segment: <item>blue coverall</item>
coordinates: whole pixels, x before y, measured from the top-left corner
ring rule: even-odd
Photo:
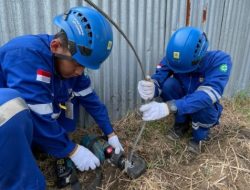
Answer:
[[[174,100],[178,110],[175,116],[176,123],[185,123],[191,116],[193,137],[196,142],[208,138],[209,129],[218,123],[223,108],[219,102],[225,87],[228,81],[232,65],[230,56],[222,51],[208,51],[205,56],[201,61],[198,68],[194,72],[188,73],[174,73],[169,67],[165,56],[157,66],[155,74],[152,75],[152,79],[154,80],[156,85],[155,96],[161,96],[164,101]]]
[[[79,107],[79,102],[85,109],[95,120],[106,136],[114,131],[111,125],[105,105],[101,102],[91,86],[91,82],[89,77],[85,75],[68,79],[63,79],[55,72],[54,56],[50,50],[50,43],[55,36],[45,35],[28,35],[15,38],[0,48],[0,88],[9,88],[14,89],[19,92],[27,104],[30,110],[31,117],[33,124],[33,139],[32,144],[39,147],[45,152],[59,158],[66,157],[75,148],[75,144],[69,139],[67,133],[75,130]],[[18,175],[24,168],[21,166],[10,175]],[[3,149],[1,145],[1,155],[7,154],[2,150],[8,150],[8,146]],[[20,143],[15,146],[22,146]],[[32,181],[32,177],[31,179],[26,182]],[[9,189],[7,185],[5,189]],[[66,109],[61,109],[66,107]]]
[[[45,190],[45,182],[44,177],[39,169],[33,156],[32,152],[30,148],[32,141],[33,129],[33,125],[31,115],[27,105],[23,99],[21,99],[21,94],[15,90],[8,88],[0,88],[0,153],[0,190],[17,190],[21,189],[28,190]]]

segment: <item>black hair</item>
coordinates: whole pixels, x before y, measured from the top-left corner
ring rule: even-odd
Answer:
[[[62,44],[63,49],[64,48],[68,48],[68,39],[66,34],[63,29],[62,31],[61,29],[61,31],[55,34],[54,39],[58,39],[59,38]]]

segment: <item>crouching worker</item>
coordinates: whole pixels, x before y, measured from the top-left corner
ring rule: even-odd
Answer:
[[[191,27],[185,27],[177,30],[171,37],[166,50],[166,55],[157,66],[155,74],[151,75],[152,81],[147,81],[143,80],[138,82],[138,90],[141,97],[146,100],[150,100],[155,97],[159,96],[163,99],[163,103],[153,101],[148,104],[141,106],[140,110],[143,114],[143,120],[147,121],[160,119],[167,116],[171,113],[175,113],[175,124],[168,134],[168,138],[175,140],[181,138],[188,131],[190,122],[192,125],[192,138],[188,144],[188,149],[192,152],[196,154],[200,153],[200,142],[209,139],[209,131],[211,127],[217,125],[222,111],[222,107],[219,101],[223,93],[225,87],[228,81],[232,64],[230,56],[221,51],[207,51],[208,45],[208,41],[204,32],[197,28]]]
[[[30,148],[32,142],[33,128],[33,124],[30,111],[25,101],[21,98],[21,94],[17,91],[9,88],[0,88],[0,156],[0,189],[12,190],[23,189],[32,189],[41,190],[45,189],[45,183],[44,178],[37,165]]]
[[[113,129],[105,106],[99,99],[97,95],[91,87],[91,82],[89,77],[83,73],[85,68],[98,69],[100,66],[110,54],[112,47],[113,38],[111,26],[103,16],[93,9],[85,7],[77,7],[70,9],[67,13],[58,16],[54,18],[54,23],[60,27],[61,31],[55,35],[49,35],[45,34],[37,35],[28,35],[15,38],[0,48],[0,88],[9,88],[10,93],[13,91],[21,93],[13,97],[8,91],[1,95],[2,104],[14,98],[19,97],[23,98],[28,106],[19,114],[26,114],[27,120],[23,119],[18,120],[21,116],[14,116],[15,120],[9,122],[1,121],[5,125],[1,128],[1,168],[0,189],[45,189],[43,178],[33,160],[29,147],[33,134],[32,145],[38,147],[45,152],[57,158],[62,158],[69,157],[80,171],[94,169],[100,165],[100,161],[91,151],[84,147],[71,141],[68,136],[68,133],[74,131],[76,127],[76,123],[79,112],[79,104],[83,106],[87,112],[91,115],[102,130],[104,134],[108,136],[108,143],[115,148],[115,153],[123,152],[123,147]],[[23,133],[24,144],[20,143],[22,139],[18,139],[15,145],[9,143],[5,143],[3,138],[5,131],[8,139],[8,131],[14,128],[18,128],[17,133]],[[14,181],[13,172],[5,162],[11,162],[17,171]],[[29,158],[25,161],[18,150],[22,149]],[[31,185],[26,188],[26,183]],[[13,151],[8,153],[7,149]],[[16,138],[14,134],[12,140]],[[33,124],[33,133],[31,132]]]

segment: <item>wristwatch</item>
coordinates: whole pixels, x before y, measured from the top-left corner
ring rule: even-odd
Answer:
[[[172,101],[168,101],[166,102],[170,111],[170,113],[176,113],[177,111],[177,107],[175,103],[175,100],[170,100]]]

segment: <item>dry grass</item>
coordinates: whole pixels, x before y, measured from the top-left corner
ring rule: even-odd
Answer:
[[[190,135],[188,135],[180,141],[172,142],[166,138],[166,133],[173,123],[173,118],[148,123],[137,148],[136,152],[144,158],[148,165],[147,172],[139,178],[135,180],[130,180],[127,176],[117,169],[105,163],[103,167],[104,177],[103,184],[101,190],[117,189],[122,190],[155,190],[164,189],[175,190],[202,189],[226,190],[235,189],[246,190],[250,189],[250,121],[249,117],[250,111],[250,99],[236,99],[232,101],[223,100],[224,109],[220,126],[212,129],[212,139],[203,146],[203,153],[195,157],[188,152],[186,145]],[[128,115],[114,124],[116,131],[124,145],[127,152],[132,146],[135,138],[139,131],[141,125],[141,121],[137,112]],[[39,162],[44,171],[46,167],[45,173],[50,182],[53,181],[53,171],[51,166],[52,160],[48,159],[42,162]],[[72,138],[79,139],[84,130],[79,130]],[[81,181],[85,180],[88,173],[79,174]],[[52,183],[48,184],[49,189],[55,189]]]

